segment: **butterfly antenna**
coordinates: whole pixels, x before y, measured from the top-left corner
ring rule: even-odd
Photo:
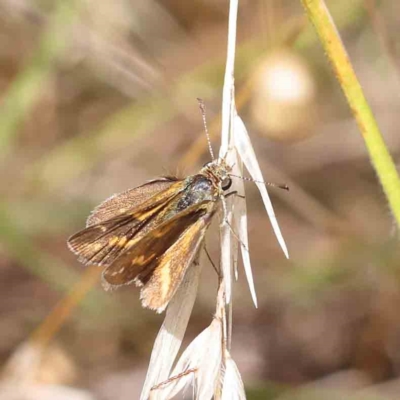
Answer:
[[[267,186],[275,187],[289,191],[289,186],[285,184],[280,184],[269,182],[260,181],[245,177],[231,174],[229,174],[229,176],[234,177],[247,181],[251,181],[257,183],[261,183]]]
[[[205,105],[202,99],[198,98],[197,98],[202,115],[203,122],[206,135],[208,144],[209,150],[212,160],[215,160],[213,149],[212,149],[210,137],[208,129],[206,120],[206,116]]]

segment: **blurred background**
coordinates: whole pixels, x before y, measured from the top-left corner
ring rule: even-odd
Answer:
[[[2,383],[13,381],[40,384],[42,389],[55,388],[48,398],[118,400],[138,398],[147,368],[153,342],[164,317],[142,309],[134,286],[111,293],[104,292],[98,280],[100,269],[83,267],[66,247],[67,236],[84,227],[89,210],[109,196],[164,174],[191,175],[210,159],[196,98],[205,100],[214,149],[218,149],[222,87],[226,52],[228,0],[125,0],[101,1],[0,0],[0,356],[3,367]],[[362,139],[318,41],[297,0],[241,0],[239,9],[236,72],[236,96],[239,112],[247,126],[266,180],[290,185],[290,192],[272,188],[270,192],[291,258],[286,260],[276,241],[256,187],[247,182],[250,248],[259,308],[253,306],[242,268],[234,292],[233,356],[245,382],[248,399],[399,399],[400,387],[400,280],[399,249],[395,223],[369,160]],[[400,3],[393,0],[332,0],[327,2],[392,155],[397,160],[400,148],[399,124],[400,96],[399,37]],[[215,304],[216,280],[211,266],[205,262],[199,293],[186,335],[186,344],[210,323]],[[214,260],[218,260],[219,238],[211,228],[206,241]],[[12,391],[1,390],[0,399],[16,398]],[[45,349],[37,358],[36,348]]]

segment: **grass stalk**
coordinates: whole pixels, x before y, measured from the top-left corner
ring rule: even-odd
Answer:
[[[339,33],[329,12],[323,0],[301,0],[308,16],[314,27],[332,66],[354,116],[366,145],[372,164],[375,169],[389,203],[390,207],[399,227],[400,225],[400,180],[395,165],[387,148],[371,109],[365,97],[361,86],[359,82],[340,37]]]

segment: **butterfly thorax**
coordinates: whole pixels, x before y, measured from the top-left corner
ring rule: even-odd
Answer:
[[[213,184],[212,180],[205,175],[201,173],[188,177],[186,180],[187,184],[186,188],[183,193],[180,197],[176,207],[176,211],[182,211],[187,208],[196,204],[206,201],[215,201],[218,199],[219,195],[217,190]]]
[[[187,208],[205,201],[215,202],[219,200],[228,183],[230,187],[229,167],[226,164],[224,160],[216,160],[205,165],[198,174],[189,177],[185,180],[186,188],[180,197],[175,211],[182,211]]]

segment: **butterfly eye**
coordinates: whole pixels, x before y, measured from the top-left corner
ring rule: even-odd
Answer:
[[[221,182],[221,186],[224,191],[229,189],[231,187],[232,183],[232,179],[229,177],[227,177]]]

